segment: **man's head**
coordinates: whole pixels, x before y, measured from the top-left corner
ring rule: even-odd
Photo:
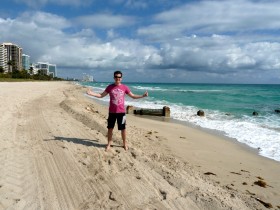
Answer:
[[[115,84],[120,84],[121,82],[122,76],[122,72],[120,71],[115,71],[114,74]]]
[[[120,71],[115,71],[114,74],[114,78],[117,74],[117,76],[121,75],[119,76],[122,77],[122,72]]]

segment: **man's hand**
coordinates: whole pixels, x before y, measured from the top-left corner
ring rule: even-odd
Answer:
[[[143,95],[143,97],[147,97],[148,96],[148,92],[146,91]]]

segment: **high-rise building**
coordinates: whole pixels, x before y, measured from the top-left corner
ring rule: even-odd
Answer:
[[[2,51],[0,54],[0,60],[2,61],[3,69],[7,69],[9,71],[7,72],[12,72],[14,70],[22,71],[22,48],[12,43],[2,43],[1,46]]]
[[[56,64],[51,64],[43,62],[39,62],[36,64],[35,65],[35,66],[36,71],[40,72],[39,71],[44,74],[54,76],[52,77],[57,77],[57,73]]]
[[[25,54],[22,54],[22,68],[25,70],[29,70],[30,68],[30,56]]]
[[[0,67],[5,71],[3,72],[8,72],[8,66],[7,62],[8,64],[7,55],[7,51],[4,45],[2,44],[0,44]]]
[[[83,77],[82,81],[89,82],[91,82],[95,81],[93,77],[93,76],[85,74],[86,73],[83,73]]]
[[[55,64],[49,64],[49,76],[51,73],[53,77],[57,77],[57,69]]]

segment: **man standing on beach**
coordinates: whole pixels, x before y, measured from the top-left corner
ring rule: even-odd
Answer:
[[[148,96],[148,92],[147,91],[142,95],[137,95],[133,94],[127,86],[123,84],[121,84],[122,78],[122,72],[120,71],[115,71],[114,74],[114,78],[115,82],[112,84],[108,85],[104,92],[100,94],[101,93],[96,93],[90,90],[87,91],[87,94],[98,98],[102,98],[106,96],[108,93],[110,96],[110,101],[108,123],[107,127],[108,129],[108,143],[106,147],[106,152],[110,149],[112,141],[113,130],[116,120],[118,125],[118,130],[121,130],[121,134],[123,142],[123,146],[126,151],[128,148],[126,140],[126,114],[124,102],[125,102],[125,94],[126,94],[132,98],[135,99],[143,98]]]

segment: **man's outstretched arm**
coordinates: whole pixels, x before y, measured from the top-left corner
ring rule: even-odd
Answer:
[[[134,99],[136,99],[143,98],[148,96],[148,92],[147,91],[142,95],[136,95],[132,93],[133,92],[128,93],[128,97],[129,96]]]
[[[93,96],[98,98],[102,98],[106,96],[108,94],[105,90],[104,92],[100,94],[101,93],[96,93],[92,91],[89,89],[88,88],[87,93],[88,95]]]

